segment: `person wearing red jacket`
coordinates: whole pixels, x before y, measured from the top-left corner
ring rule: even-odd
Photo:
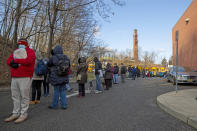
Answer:
[[[19,39],[18,44],[18,48],[22,48],[26,50],[27,55],[26,58],[20,59],[16,58],[13,54],[11,54],[7,61],[7,63],[10,67],[11,77],[11,92],[14,108],[13,106],[13,110],[12,115],[4,120],[5,122],[9,122],[15,120],[15,123],[20,123],[27,119],[27,111],[29,107],[29,101],[30,97],[29,96],[31,83],[32,79],[31,81],[34,72],[35,58],[35,52],[31,49],[29,48],[28,43],[26,39]]]

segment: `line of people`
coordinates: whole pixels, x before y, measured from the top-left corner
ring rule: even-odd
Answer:
[[[41,96],[41,87],[43,82],[44,90],[44,96],[49,96],[49,82],[54,88],[52,101],[48,108],[51,109],[57,109],[59,105],[58,104],[60,101],[61,109],[67,109],[67,105],[66,91],[71,90],[69,85],[70,65],[70,61],[68,57],[64,54],[61,46],[57,45],[51,52],[51,57],[43,59],[42,55],[39,51],[35,51],[29,48],[27,40],[22,38],[18,42],[18,47],[9,57],[7,61],[8,66],[10,66],[11,78],[11,93],[13,104],[13,108],[12,115],[4,120],[6,122],[14,121],[16,123],[20,123],[26,120],[28,116],[27,112],[30,104],[39,104]],[[94,59],[95,65],[96,87],[95,93],[102,93],[101,83],[104,83],[106,91],[114,84],[118,84],[119,73],[120,74],[122,83],[124,83],[127,71],[129,72],[129,78],[132,76],[136,76],[136,72],[135,68],[128,68],[122,63],[119,70],[119,66],[115,63],[113,67],[110,63],[107,63],[106,67],[102,70],[102,64],[96,56]],[[76,74],[77,78],[78,88],[78,97],[81,98],[85,96],[85,84],[87,83],[88,77],[87,73],[88,69],[88,65],[85,57],[78,58],[78,65]],[[32,88],[31,101],[30,100],[30,87]]]
[[[10,66],[11,82],[11,94],[13,105],[12,115],[4,120],[6,122],[14,121],[16,123],[20,123],[26,120],[28,116],[27,112],[30,104],[39,104],[41,95],[41,86],[43,81],[44,87],[44,96],[49,96],[49,83],[54,86],[53,98],[51,104],[47,108],[54,109],[58,108],[58,103],[60,98],[61,109],[66,109],[67,107],[66,95],[65,91],[69,86],[69,77],[70,61],[67,56],[63,54],[62,47],[58,45],[51,52],[52,56],[49,60],[47,59],[43,59],[40,52],[30,49],[28,43],[26,39],[23,38],[18,40],[18,47],[9,57],[7,61],[8,66]],[[30,86],[32,89],[32,97],[30,102]]]

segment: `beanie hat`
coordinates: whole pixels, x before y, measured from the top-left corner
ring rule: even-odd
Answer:
[[[28,46],[28,43],[27,39],[23,38],[22,38],[18,40],[18,44],[22,44],[23,45]]]

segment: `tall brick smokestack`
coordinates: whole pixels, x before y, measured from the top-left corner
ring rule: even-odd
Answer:
[[[137,37],[138,37],[137,33],[137,29],[134,29],[133,40],[133,58],[136,60],[138,60],[138,41]]]

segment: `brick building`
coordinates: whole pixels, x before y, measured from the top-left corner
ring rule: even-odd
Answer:
[[[197,70],[197,0],[193,0],[191,4],[184,13],[178,21],[174,27],[172,31],[172,35],[173,53],[173,65],[176,65],[176,42],[175,33],[178,29],[179,33],[178,50],[178,65],[183,66],[185,66],[193,68],[195,70]]]

